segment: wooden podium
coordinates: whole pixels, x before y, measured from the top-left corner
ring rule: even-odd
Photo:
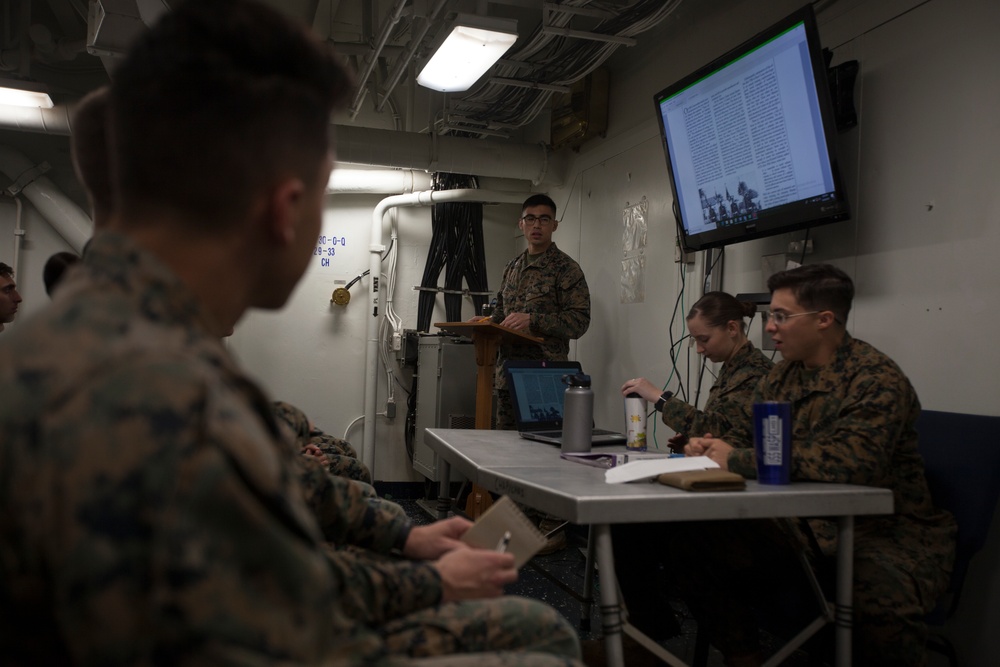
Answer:
[[[492,429],[492,397],[497,354],[501,343],[522,344],[540,344],[542,339],[500,326],[487,319],[482,321],[437,323],[433,325],[443,331],[471,338],[474,344],[477,368],[476,412],[475,429]],[[466,505],[466,514],[471,518],[475,519],[492,504],[492,498],[487,491],[474,484]]]

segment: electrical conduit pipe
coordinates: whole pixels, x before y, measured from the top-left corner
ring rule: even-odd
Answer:
[[[381,273],[382,253],[386,250],[382,241],[382,224],[385,213],[392,208],[406,206],[411,207],[461,201],[468,202],[522,204],[526,196],[524,192],[503,192],[474,189],[456,189],[452,190],[425,191],[391,196],[380,201],[374,209],[370,236],[369,301],[371,310],[366,333],[366,363],[362,460],[375,477],[374,455],[378,365],[378,318],[384,315],[380,307],[376,279]]]

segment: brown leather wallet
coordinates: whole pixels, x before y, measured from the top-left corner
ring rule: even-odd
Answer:
[[[661,474],[657,479],[660,483],[690,491],[733,491],[744,490],[746,486],[745,480],[741,475],[723,470],[712,469],[710,470],[698,470],[668,473]]]

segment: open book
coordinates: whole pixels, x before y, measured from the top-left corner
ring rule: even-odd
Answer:
[[[486,510],[460,539],[472,546],[489,549],[497,549],[503,544],[506,551],[514,554],[516,567],[520,568],[546,544],[546,538],[539,530],[524,514],[509,496],[504,496]],[[507,532],[510,539],[505,539]]]
[[[647,481],[655,478],[664,473],[711,469],[719,468],[718,464],[706,456],[685,456],[687,457],[650,459],[634,461],[608,469],[605,473],[606,483],[623,483],[637,481]]]

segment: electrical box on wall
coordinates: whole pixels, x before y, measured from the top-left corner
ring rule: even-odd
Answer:
[[[609,77],[607,69],[599,68],[587,76],[571,85],[571,92],[556,95],[552,97],[551,144],[554,150],[566,147],[575,147],[596,136],[602,136],[607,128],[609,97]]]
[[[469,339],[449,336],[425,334],[417,337],[417,374],[415,431],[412,468],[429,479],[437,481],[437,455],[422,441],[425,428],[475,428],[477,367],[474,346]]]
[[[757,307],[757,313],[761,315],[761,344],[760,346],[762,350],[772,351],[776,349],[772,339],[770,333],[766,331],[767,321],[767,313],[769,309],[771,296],[769,292],[762,293],[742,293],[736,294],[737,301],[754,303]]]

